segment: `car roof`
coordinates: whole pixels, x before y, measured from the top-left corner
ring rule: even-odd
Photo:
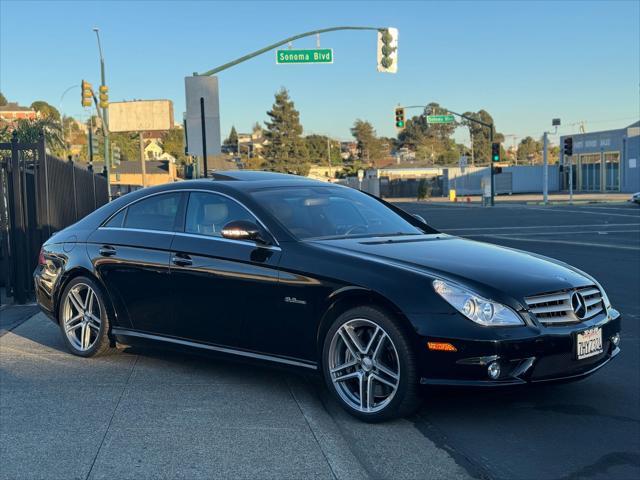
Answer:
[[[258,190],[264,188],[303,186],[332,186],[333,184],[300,176],[273,172],[243,170],[217,171],[210,174],[210,178],[203,178],[195,180],[188,180],[163,186],[161,189],[177,188],[184,189],[194,188],[215,190],[216,185],[223,185],[233,190],[246,191]]]

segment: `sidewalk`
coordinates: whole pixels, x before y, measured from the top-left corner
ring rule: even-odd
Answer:
[[[343,412],[327,395],[319,380],[289,371],[166,350],[128,347],[108,356],[85,359],[67,353],[58,327],[40,312],[0,338],[0,479],[33,478],[62,479],[207,479],[218,478],[249,479],[317,479],[338,480],[376,478],[420,478],[466,480],[471,478],[446,450],[423,435],[409,419],[373,425],[360,422]]]
[[[581,193],[573,195],[573,204],[606,203],[627,203],[631,196],[629,193]],[[542,194],[513,194],[511,195],[500,195],[495,197],[496,203],[542,204],[543,200]],[[456,203],[461,204],[468,203],[481,204],[482,200],[481,196],[477,195],[469,196],[465,195],[457,197],[457,202],[450,202],[449,197],[431,197],[420,202],[427,203],[444,204],[451,204]],[[549,193],[548,198],[548,204],[569,204],[569,193]],[[384,198],[385,201],[396,203],[403,203],[416,202],[418,199],[411,197],[403,198]]]
[[[5,303],[7,298],[3,298],[3,302],[0,306],[0,337],[13,329],[37,313],[39,309],[37,305],[33,303],[22,305],[18,305],[11,303]]]

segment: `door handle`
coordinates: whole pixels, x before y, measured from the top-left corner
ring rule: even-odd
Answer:
[[[107,245],[103,245],[99,250],[99,255],[107,257],[112,256],[116,254],[116,250],[114,247]]]
[[[188,255],[182,254],[177,254],[172,257],[172,262],[174,265],[181,266],[188,266],[192,265],[192,261],[190,257]]]

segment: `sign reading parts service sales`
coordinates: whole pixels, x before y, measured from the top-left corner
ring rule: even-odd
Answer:
[[[326,63],[333,64],[333,49],[311,49],[301,50],[285,49],[285,50],[276,50],[276,64],[293,64]]]

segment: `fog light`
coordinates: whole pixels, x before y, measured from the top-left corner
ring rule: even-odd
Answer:
[[[620,341],[620,335],[621,334],[617,333],[615,335],[611,337],[611,341],[613,344],[613,345],[617,347],[619,345]]]
[[[501,370],[500,366],[498,362],[492,362],[488,367],[487,371],[490,378],[494,380],[498,378],[500,376]]]

